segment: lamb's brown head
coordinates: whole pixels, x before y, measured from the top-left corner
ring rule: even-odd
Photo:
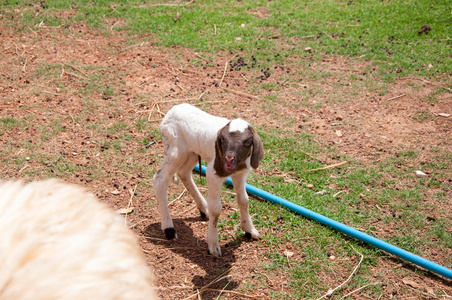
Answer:
[[[251,167],[257,168],[263,155],[263,145],[259,136],[251,126],[250,124],[240,119],[231,120],[226,126],[219,130],[216,141],[215,146],[216,157],[215,158],[214,168],[217,174],[222,177],[225,177],[230,175],[237,171],[248,168],[246,161],[251,155],[250,162]]]

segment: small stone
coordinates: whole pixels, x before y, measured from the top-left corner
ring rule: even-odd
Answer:
[[[416,173],[417,176],[427,176],[427,174],[421,171],[417,170]]]
[[[304,51],[311,53],[312,52],[312,48],[310,47],[306,47],[305,46]]]

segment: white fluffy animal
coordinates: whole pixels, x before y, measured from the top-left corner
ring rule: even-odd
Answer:
[[[52,300],[63,299],[67,300],[94,299],[111,300],[128,299],[158,299],[151,283],[151,270],[146,264],[143,254],[133,234],[127,227],[121,217],[81,188],[52,179],[39,182],[33,182],[25,185],[20,181],[0,183],[0,299],[29,300]]]
[[[217,228],[218,220],[222,207],[220,199],[221,186],[229,175],[232,179],[237,196],[241,219],[241,226],[247,237],[257,239],[259,235],[252,222],[248,209],[248,196],[245,189],[245,178],[252,168],[257,168],[263,155],[263,145],[259,136],[248,123],[240,119],[229,120],[211,115],[189,104],[182,104],[173,107],[166,115],[161,124],[161,129],[165,152],[161,169],[154,175],[154,187],[161,218],[161,227],[164,231],[167,239],[172,239],[177,237],[167,204],[167,191],[169,183],[176,174],[180,177],[185,186],[194,199],[202,217],[209,217],[208,235],[207,239],[209,252],[215,256],[221,256]],[[192,170],[198,161],[199,156],[208,162],[206,173],[208,192],[207,203],[195,185],[192,176]]]

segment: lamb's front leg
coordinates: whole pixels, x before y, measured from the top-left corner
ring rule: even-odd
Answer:
[[[206,173],[208,192],[207,202],[208,206],[209,220],[207,240],[208,244],[209,254],[216,256],[221,256],[221,249],[219,243],[218,231],[217,229],[219,216],[220,216],[222,208],[220,197],[221,187],[226,178],[221,178],[214,174],[213,169],[208,167]]]
[[[249,214],[248,204],[249,198],[246,192],[245,182],[247,174],[240,173],[238,174],[233,174],[231,177],[237,196],[237,200],[239,207],[240,211],[241,227],[245,232],[245,236],[248,238],[259,239],[259,232],[255,228],[251,218]]]

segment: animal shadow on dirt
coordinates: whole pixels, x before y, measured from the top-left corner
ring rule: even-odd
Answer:
[[[205,271],[205,274],[193,274],[192,282],[194,286],[194,291],[200,290],[204,287],[207,291],[202,294],[203,299],[212,299],[217,298],[218,293],[211,290],[233,290],[241,283],[236,281],[230,280],[230,270],[236,260],[235,252],[246,239],[244,235],[238,237],[226,244],[222,244],[222,256],[218,258],[208,254],[206,236],[202,238],[195,237],[193,230],[190,225],[202,221],[201,217],[189,217],[185,218],[174,218],[173,221],[177,232],[178,238],[174,240],[167,241],[163,240],[151,240],[152,244],[162,246],[172,251],[175,255],[185,258],[185,262],[190,262],[196,264]],[[153,223],[146,227],[143,232],[144,235],[158,237],[164,239],[164,234],[160,227],[160,223]],[[177,273],[177,269],[182,266],[175,266],[175,273]],[[205,224],[206,228],[207,231],[207,224]]]

